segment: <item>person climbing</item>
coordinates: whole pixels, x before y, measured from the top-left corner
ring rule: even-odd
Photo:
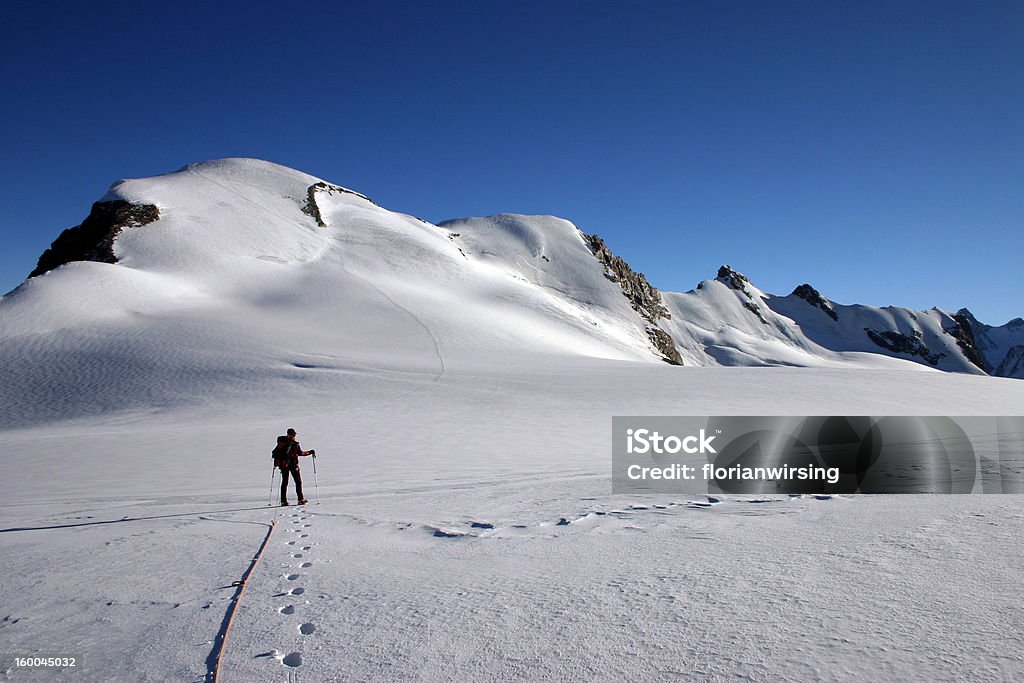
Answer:
[[[304,505],[308,502],[303,495],[299,463],[299,456],[311,456],[315,458],[315,450],[303,451],[297,439],[297,432],[292,428],[288,428],[286,436],[279,436],[277,440],[278,445],[275,449],[275,464],[281,471],[282,480],[281,487],[281,506],[288,506],[287,497],[288,482],[290,473],[294,481],[299,505]]]

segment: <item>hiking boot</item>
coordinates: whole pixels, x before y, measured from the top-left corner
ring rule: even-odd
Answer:
[[[300,499],[298,502],[299,505],[304,505],[308,503],[308,500],[304,499]]]
[[[283,506],[289,506],[289,503],[286,501],[281,501],[280,505]]]

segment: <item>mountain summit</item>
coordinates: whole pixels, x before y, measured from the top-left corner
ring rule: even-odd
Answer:
[[[508,214],[451,220],[437,225],[383,208],[364,195],[287,167],[252,159],[224,159],[192,165],[167,175],[116,182],[83,222],[59,235],[26,282],[0,300],[0,361],[5,387],[34,387],[33,397],[4,396],[14,416],[26,419],[103,410],[113,404],[148,405],[186,400],[171,377],[191,376],[189,394],[199,385],[215,394],[314,368],[343,372],[370,367],[439,377],[452,363],[468,368],[501,362],[527,364],[538,355],[695,366],[914,367],[1024,378],[1024,324],[1019,319],[999,328],[981,324],[968,313],[836,305],[806,283],[784,298],[765,293],[729,265],[687,293],[661,292],[595,237],[562,218]]]

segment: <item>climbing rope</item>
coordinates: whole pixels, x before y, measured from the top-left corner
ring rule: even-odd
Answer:
[[[269,529],[263,542],[248,569],[240,580],[232,581],[231,586],[239,588],[232,599],[224,628],[223,634],[219,634],[220,641],[216,654],[216,661],[212,671],[208,671],[206,678],[207,683],[218,683],[220,666],[223,660],[234,615],[244,593],[249,578],[262,556],[268,544],[276,524],[276,518],[268,525]]]

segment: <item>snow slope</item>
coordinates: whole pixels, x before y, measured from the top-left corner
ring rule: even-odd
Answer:
[[[1,633],[10,652],[73,652],[85,656],[81,680],[204,680],[237,579],[244,574],[276,515],[278,524],[248,585],[225,652],[223,681],[318,680],[659,680],[675,671],[702,681],[747,676],[754,680],[844,680],[852,676],[1014,679],[1024,672],[1019,628],[1022,605],[1024,502],[1017,496],[914,496],[754,501],[737,495],[709,508],[690,505],[686,497],[611,496],[609,425],[616,414],[884,413],[997,414],[1022,397],[1019,381],[920,371],[775,368],[682,368],[585,358],[551,359],[528,368],[452,369],[441,378],[364,368],[362,373],[309,372],[335,375],[335,392],[211,402],[202,408],[167,407],[148,415],[110,415],[2,432],[8,466],[20,474],[0,505]],[[290,424],[318,454],[316,474],[303,462],[307,495],[322,502],[304,510],[267,508],[272,438]],[[299,654],[302,666],[289,668],[284,658]]]
[[[0,428],[5,469],[16,474],[0,506],[0,629],[6,653],[82,655],[74,680],[208,680],[223,646],[221,680],[660,680],[673,675],[703,680],[844,680],[854,677],[1016,680],[1024,673],[1024,643],[1021,639],[1024,503],[1013,496],[929,496],[704,500],[610,495],[612,415],[793,414],[1019,414],[1024,383],[965,372],[936,372],[928,365],[861,349],[833,348],[800,311],[727,273],[688,294],[662,294],[671,318],[658,319],[690,367],[669,367],[652,348],[647,326],[573,225],[558,218],[505,215],[434,225],[383,209],[359,194],[285,168],[253,160],[223,160],[113,186],[107,198],[157,205],[159,221],[125,229],[113,244],[118,264],[76,261],[29,280],[0,301]],[[303,509],[266,507],[274,495],[269,457],[274,437],[290,425],[320,457],[303,463],[306,496],[322,502]],[[940,317],[893,315],[891,321],[930,345]],[[221,640],[233,595],[269,531],[266,549],[250,575],[226,643]],[[31,678],[4,661],[4,680]]]
[[[75,262],[28,281],[0,301],[0,406],[15,424],[107,412],[111,408],[133,409],[244,393],[256,384],[273,383],[283,391],[310,391],[310,369],[343,373],[370,366],[433,376],[444,372],[439,355],[442,345],[460,362],[486,363],[497,354],[507,357],[531,353],[582,354],[621,359],[654,358],[644,339],[619,323],[606,332],[591,325],[585,306],[553,296],[550,288],[507,276],[485,261],[471,263],[442,229],[380,208],[360,196],[341,191],[318,193],[325,229],[301,211],[313,178],[263,161],[229,160],[196,165],[163,177],[117,183],[106,197],[157,204],[162,216],[156,223],[123,231],[115,243],[119,264]]]

